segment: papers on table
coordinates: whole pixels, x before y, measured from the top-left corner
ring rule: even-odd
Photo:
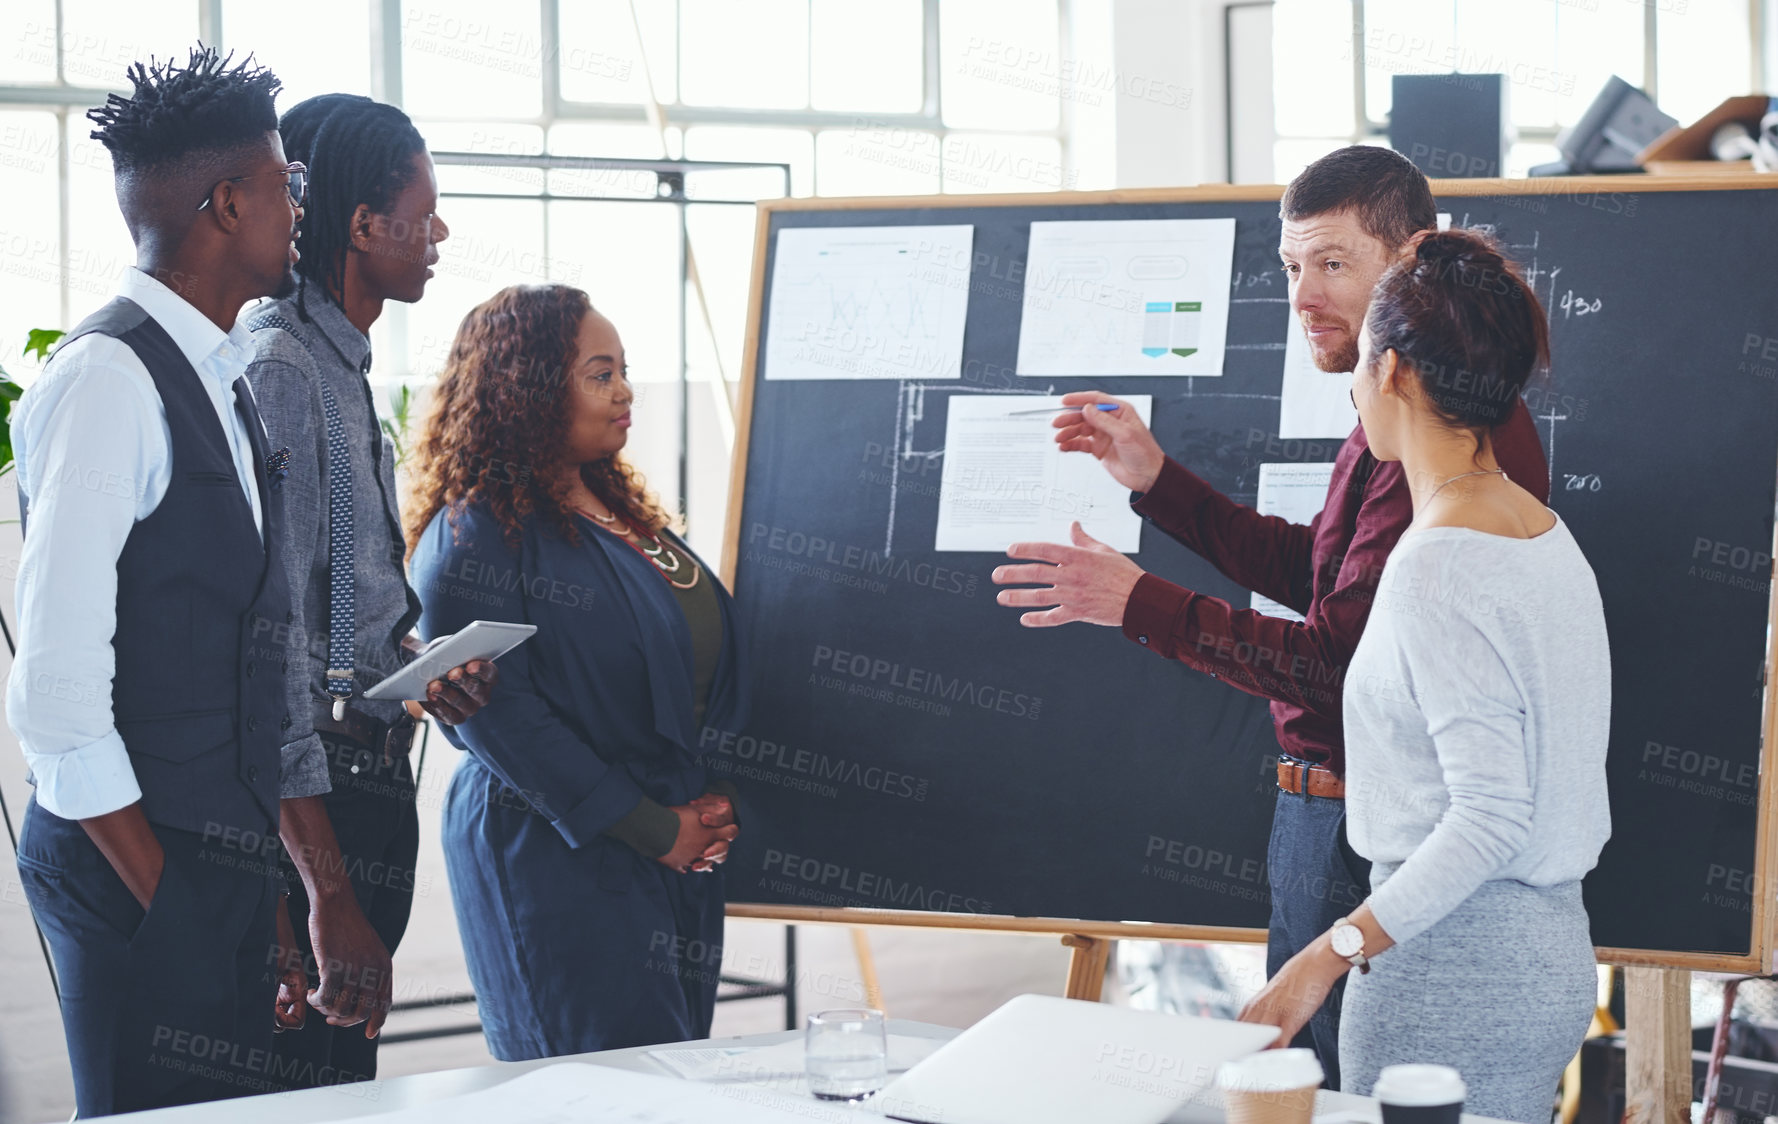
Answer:
[[[1229,219],[1033,222],[1031,228],[1017,364],[1020,376],[1222,375],[1236,220]]]
[[[742,1064],[749,1056],[771,1049],[771,1047],[728,1046],[661,1049],[647,1051],[649,1055],[680,1078],[696,1081],[711,1081],[751,1076],[752,1066]]]
[[[1129,493],[1088,453],[1062,453],[1055,444],[1051,421],[1060,411],[1060,396],[958,394],[949,401],[935,550],[1001,552],[1018,542],[1070,542],[1070,524],[1078,520],[1088,534],[1127,554],[1139,551],[1141,520],[1129,507]],[[1146,425],[1151,417],[1151,395],[1124,396]],[[1042,407],[1056,407],[1055,412],[1030,413]]]
[[[605,1124],[778,1124],[807,1121],[812,1102],[780,1097],[781,1107],[752,1089],[724,1091],[675,1079],[582,1063],[561,1063],[539,1069],[491,1088],[376,1116],[383,1124],[481,1124],[494,1119],[506,1124],[584,1124],[587,1120]]]
[[[1323,507],[1333,468],[1333,463],[1267,463],[1261,465],[1255,509],[1261,514],[1278,516],[1294,523],[1308,524]],[[1250,608],[1262,613],[1300,622],[1304,619],[1301,614],[1257,593],[1253,593]]]
[[[1350,395],[1353,375],[1349,372],[1335,373],[1323,372],[1314,365],[1311,348],[1300,325],[1294,319],[1287,326],[1278,435],[1280,439],[1321,438],[1346,438],[1358,424],[1358,415]]]
[[[958,226],[789,228],[778,231],[766,328],[765,379],[944,379],[960,377],[974,227]]]
[[[695,1081],[775,1081],[800,1078],[804,1075],[805,1043],[801,1037],[769,1046],[717,1046],[654,1049],[648,1052],[650,1057],[680,1077]],[[906,1071],[944,1044],[942,1039],[888,1034],[888,1073],[894,1074]]]

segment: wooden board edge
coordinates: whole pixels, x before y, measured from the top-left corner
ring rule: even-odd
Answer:
[[[768,200],[758,204],[762,210],[790,212],[869,210],[944,209],[976,207],[1031,207],[1194,202],[1236,202],[1275,201],[1281,197],[1285,185],[1268,184],[1250,185],[1208,184],[1192,186],[1113,189],[1101,191],[890,196],[813,196]],[[1435,196],[1453,197],[1550,196],[1610,193],[1633,195],[1644,192],[1747,190],[1778,190],[1778,175],[1757,174],[1581,176],[1536,178],[1438,179],[1429,181]]]
[[[1437,179],[1430,181],[1434,195],[1455,197],[1524,195],[1537,196],[1610,193],[1633,195],[1643,192],[1655,193],[1700,190],[1745,190],[1778,189],[1778,176],[1761,174],[1723,175],[1692,175],[1589,175],[1533,178]]]
[[[1016,193],[969,195],[780,198],[758,202],[755,247],[722,561],[723,578],[732,591],[738,565],[742,507],[765,286],[765,263],[772,218],[775,213],[986,206],[1098,205],[1108,203],[1263,201],[1280,197],[1282,185],[1211,185],[1181,188],[1152,188],[1089,192]],[[1773,740],[1778,737],[1778,676],[1772,675],[1772,637],[1778,630],[1778,527],[1774,525],[1774,579],[1768,600],[1768,647],[1765,676],[1753,901],[1750,929],[1752,951],[1745,955],[1596,947],[1598,964],[1749,974],[1769,972],[1778,944],[1778,909],[1765,888],[1778,870],[1778,835],[1771,822],[1778,789]],[[975,931],[1238,943],[1264,943],[1266,930],[1134,922],[1070,921],[1066,919],[930,914],[924,912],[730,903],[727,917],[804,924],[875,925],[944,928]],[[1778,189],[1778,175],[1584,176],[1525,179],[1431,180],[1434,196],[1557,195],[1599,191],[1627,184],[1650,191]],[[1547,190],[1527,191],[1524,185],[1536,185]]]
[[[881,926],[1040,935],[1075,935],[1118,939],[1188,941],[1211,943],[1264,943],[1268,937],[1265,929],[997,915],[945,914],[917,911],[838,907],[819,907],[730,902],[725,909],[730,919],[774,921],[800,925]],[[1704,953],[1684,953],[1600,947],[1594,950],[1598,964],[1744,974],[1758,971],[1759,956]]]
[[[745,484],[751,433],[751,417],[758,366],[765,285],[765,266],[769,244],[772,211],[778,199],[757,206],[753,266],[739,386],[739,401],[736,414],[735,442],[732,454],[721,567],[722,577],[728,589],[734,591],[737,572]]]
[[[1040,935],[1076,935],[1116,939],[1197,941],[1215,943],[1264,943],[1268,937],[1265,929],[1136,922],[1114,922],[1056,918],[927,913],[922,911],[729,903],[726,916],[733,919],[777,921],[795,924],[908,927]]]
[[[1640,967],[1735,974],[1750,974],[1758,971],[1759,955],[1753,953],[1742,955],[1715,953],[1691,953],[1654,950],[1599,947],[1594,950],[1598,964],[1622,967]]]
[[[1763,666],[1763,707],[1759,761],[1760,783],[1756,804],[1756,851],[1753,901],[1755,950],[1758,962],[1752,971],[1763,974],[1772,971],[1774,952],[1778,950],[1778,905],[1772,888],[1778,875],[1778,831],[1773,831],[1774,802],[1778,800],[1778,758],[1774,743],[1778,736],[1778,677],[1773,674],[1773,636],[1778,630],[1778,563],[1775,563],[1768,589],[1768,624],[1766,657]],[[1778,558],[1778,524],[1775,524],[1771,552]]]
[[[1213,184],[1192,187],[1136,188],[1087,191],[891,196],[812,196],[777,199],[760,204],[777,211],[795,212],[816,211],[949,209],[979,207],[1062,206],[1088,206],[1135,203],[1276,201],[1282,193],[1282,186]]]

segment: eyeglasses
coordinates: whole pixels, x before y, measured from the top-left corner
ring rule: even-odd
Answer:
[[[212,186],[206,197],[195,210],[202,211],[210,205],[216,188],[223,182],[239,182],[262,175],[282,173],[287,175],[287,187],[292,203],[299,207],[305,203],[308,177],[308,172],[305,165],[299,162],[291,162],[285,168],[227,178]]]

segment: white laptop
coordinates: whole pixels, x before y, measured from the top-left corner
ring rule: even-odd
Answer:
[[[1187,1105],[1220,1104],[1212,1090],[1217,1069],[1224,1062],[1262,1050],[1277,1041],[1276,1027],[1177,1015],[1036,995],[1023,995],[1011,1001],[959,1035],[889,1085],[866,1105],[892,1119],[938,1124],[1159,1124]]]

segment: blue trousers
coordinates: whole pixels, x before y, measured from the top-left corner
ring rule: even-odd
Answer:
[[[1268,976],[1274,975],[1289,959],[1329,929],[1335,921],[1359,907],[1369,894],[1369,863],[1352,851],[1345,834],[1345,801],[1279,792],[1267,854],[1272,906],[1268,935]],[[1339,1030],[1345,983],[1344,976],[1335,986],[1327,1001],[1291,1044],[1315,1050],[1325,1072],[1325,1087],[1340,1089]]]
[[[319,735],[328,758],[331,788],[324,802],[357,903],[389,952],[394,955],[409,924],[417,878],[418,826],[413,775],[406,755],[385,764],[381,750],[326,732]],[[336,1028],[311,1009],[300,1029],[285,1029],[274,1038],[274,1051],[283,1088],[297,1089],[375,1079],[379,1039],[366,1039],[363,1025]],[[286,859],[287,908],[311,987],[319,986],[319,965],[314,961],[308,924],[309,902],[303,885]]]
[[[145,912],[78,822],[55,816],[30,800],[23,819],[17,856],[21,879],[55,962],[61,990],[61,1011],[81,1118],[257,1094],[276,1088],[270,1054],[275,986],[274,864],[261,841],[218,832],[214,838],[153,825],[165,856],[163,873],[149,908]]]
[[[554,827],[472,755],[465,753],[451,779],[441,832],[457,920],[488,1048],[500,1060],[513,1061],[708,1037],[721,967],[724,899],[720,873],[679,874],[609,837],[571,848]]]

